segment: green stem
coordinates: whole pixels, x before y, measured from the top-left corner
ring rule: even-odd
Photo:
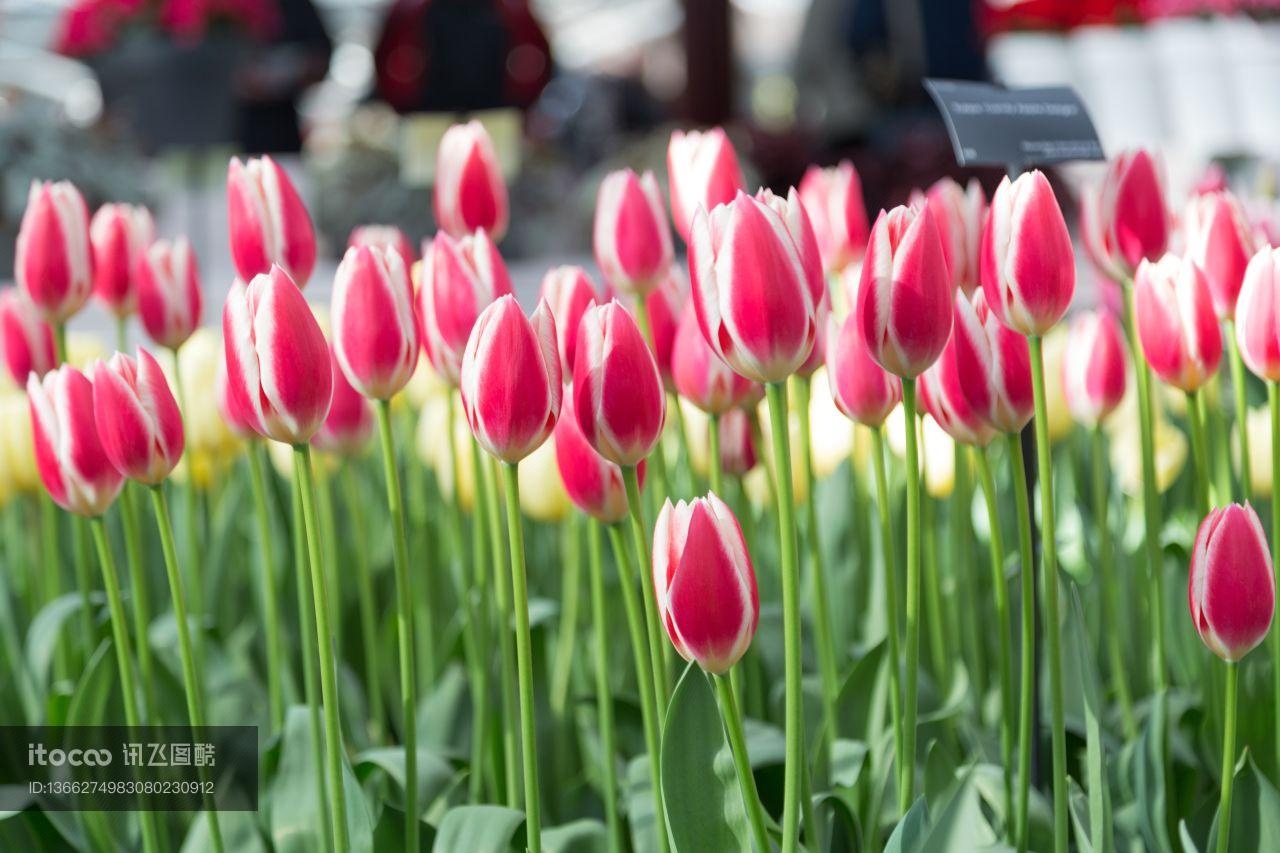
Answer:
[[[1019,853],[1025,853],[1029,843],[1029,829],[1028,816],[1033,728],[1033,709],[1035,686],[1035,645],[1034,626],[1035,594],[1033,581],[1034,559],[1031,535],[1030,502],[1027,488],[1025,462],[1019,434],[1011,433],[1006,436],[1011,466],[1011,479],[1014,488],[1019,542],[1020,609],[1020,668],[1018,722],[1018,794],[1015,824]]]
[[[1115,626],[1121,610],[1117,597],[1117,579],[1114,572],[1114,555],[1108,513],[1108,472],[1103,430],[1100,424],[1092,428],[1090,452],[1091,461],[1094,522],[1097,533],[1099,584],[1101,588],[1102,625]],[[1121,645],[1121,632],[1117,630],[1106,630],[1112,685],[1120,705],[1122,722],[1127,736],[1135,739],[1138,734]]]
[[[899,789],[899,806],[904,813],[910,807],[914,792],[920,627],[921,537],[920,515],[921,509],[915,387],[915,379],[903,379],[903,402],[905,418],[906,452],[906,495],[907,559],[905,640],[906,676],[904,691],[903,751],[900,755],[901,775]]]
[[[322,705],[325,721],[326,758],[328,773],[331,820],[333,825],[335,851],[345,853],[349,846],[345,789],[343,775],[343,750],[336,668],[327,584],[320,546],[314,480],[309,445],[294,446],[294,463],[304,517],[300,520],[306,542],[314,602]],[[406,790],[410,787],[417,773],[406,756]],[[413,814],[412,802],[406,792],[406,815]]]
[[[771,853],[772,849],[767,833],[764,812],[759,796],[749,757],[742,719],[733,690],[726,676],[712,675],[730,745],[745,808],[751,828],[756,848],[759,853]]]
[[[1268,380],[1267,385],[1270,422],[1271,448],[1271,470],[1272,550],[1273,560],[1280,560],[1280,383]],[[1280,719],[1280,620],[1273,620],[1269,637],[1273,666],[1273,714]],[[1273,572],[1276,589],[1280,593],[1280,574]],[[1280,736],[1276,740],[1277,762],[1280,763]]]
[[[115,318],[116,332],[116,347],[119,352],[124,353],[128,353],[128,320],[127,315],[117,315]]]
[[[260,585],[265,619],[268,692],[272,728],[278,731],[283,728],[285,707],[284,698],[285,684],[291,677],[285,661],[283,641],[280,625],[280,607],[277,597],[277,586],[273,560],[271,519],[267,496],[267,485],[264,457],[266,450],[261,440],[251,440],[247,454],[251,486],[258,525]]]
[[[40,548],[40,565],[46,568],[41,572],[44,578],[44,604],[50,603],[61,597],[63,584],[59,526],[59,510],[47,493],[42,490],[36,499],[39,508],[41,541]],[[70,671],[70,651],[66,642],[58,642],[55,651],[53,680],[65,679]]]
[[[666,667],[665,645],[658,615],[655,590],[649,576],[652,564],[649,538],[643,514],[636,466],[621,466],[622,474],[628,499],[631,539],[637,564],[640,568],[642,596],[652,667],[655,692],[659,710],[665,712],[669,679]]]
[[[1225,693],[1225,709],[1222,762],[1222,776],[1218,817],[1218,827],[1217,848],[1218,853],[1226,853],[1229,849],[1229,840],[1231,824],[1231,805],[1235,757],[1235,743],[1237,719],[1238,664],[1234,662],[1227,662],[1227,675]]]
[[[347,642],[342,625],[341,604],[345,597],[341,581],[342,577],[337,571],[338,557],[335,514],[331,483],[331,474],[322,464],[315,473],[319,527],[326,576],[330,585],[330,618],[334,633],[333,640],[338,656],[339,666],[343,660]]]
[[[710,490],[719,497],[723,498],[723,470],[721,456],[721,446],[720,431],[721,415],[712,413],[709,418],[708,429],[708,461]],[[676,409],[680,408],[677,402]]]
[[[1192,451],[1195,470],[1196,500],[1198,516],[1202,518],[1207,515],[1213,502],[1211,497],[1212,483],[1212,472],[1209,465],[1204,424],[1201,417],[1199,391],[1186,393],[1187,417],[1190,429]]]
[[[67,343],[67,334],[65,322],[59,323],[53,325],[53,333],[55,349],[55,355],[58,365],[66,363],[68,354]]]
[[[950,683],[952,675],[951,656],[947,649],[959,650],[958,645],[954,643],[948,625],[947,615],[942,606],[940,570],[937,554],[939,531],[935,516],[935,508],[938,502],[925,491],[920,494],[920,528],[922,537],[921,558],[922,567],[921,576],[925,605],[924,620],[927,624],[930,656],[938,684],[945,689]],[[923,479],[927,484],[928,460],[923,461]]]
[[[203,581],[203,564],[200,546],[200,533],[198,491],[191,456],[187,453],[187,474],[183,506],[187,553],[185,563],[190,577],[190,610],[197,624],[194,640],[195,655],[198,665],[203,661],[203,634],[206,627],[206,614]],[[185,423],[189,413],[178,348],[171,351],[177,401]]]
[[[22,712],[22,721],[28,725],[39,725],[42,709],[30,668],[22,651],[22,640],[19,634],[20,626],[7,591],[0,590],[0,628],[4,650],[17,690]],[[17,512],[24,507],[10,505],[5,513],[5,569],[10,572],[15,572],[23,555],[14,552],[19,551],[22,541],[15,524]]]
[[[366,548],[358,546],[352,549],[354,556],[361,638],[367,685],[366,691],[370,720],[370,734],[375,742],[380,741],[384,730],[385,713],[380,676],[376,601],[368,556]],[[362,498],[355,467],[348,462],[343,465],[341,475],[343,479],[342,488],[346,495],[346,507],[351,530],[366,530]]]
[[[511,588],[509,584],[509,570],[502,534],[503,521],[497,498],[497,486],[492,477],[492,467],[481,460],[480,465],[482,475],[476,482],[482,491],[489,530],[489,538],[496,607],[501,674],[500,687],[503,706],[503,738],[504,776],[506,787],[506,806],[519,809],[521,800],[517,728],[518,714],[516,691],[516,655],[512,625]],[[473,439],[473,453],[479,456],[479,446]]]
[[[484,476],[478,444],[473,440],[469,442],[473,489],[472,548],[472,586],[473,590],[472,615],[476,631],[480,680],[476,687],[477,695],[482,705],[477,705],[477,718],[480,722],[483,755],[488,755],[488,745],[493,734],[491,717],[493,713],[489,708],[490,647],[489,643],[493,625],[488,588],[489,569],[491,564],[489,553],[489,519],[484,497],[485,491]],[[486,773],[485,786],[486,794],[490,801],[500,800],[500,776],[507,779],[512,771],[509,763],[495,769],[502,771]],[[502,725],[504,753],[499,757],[506,763],[514,759],[514,752],[505,752],[507,726]],[[485,762],[491,772],[496,768]],[[498,709],[500,718],[503,710]]]
[[[143,717],[152,722],[157,722],[158,714],[153,685],[155,680],[148,634],[150,612],[143,553],[141,545],[137,511],[132,483],[126,482],[119,498],[119,502],[129,576],[135,640],[142,682]]]
[[[1226,337],[1235,414],[1236,426],[1240,449],[1240,487],[1244,502],[1250,501],[1252,496],[1250,443],[1247,425],[1248,405],[1247,390],[1244,367],[1237,340],[1234,321],[1230,318],[1226,322]]]
[[[568,705],[568,699],[576,648],[580,595],[582,562],[581,555],[581,516],[575,513],[560,527],[563,543],[561,595],[562,608],[553,660],[551,686],[551,707],[558,718],[564,719]]]
[[[954,489],[950,503],[949,531],[953,582],[962,607],[952,623],[966,649],[972,669],[972,681],[976,696],[985,696],[987,692],[985,652],[979,638],[978,611],[974,588],[976,580],[971,560],[971,545],[973,540],[972,513],[973,492],[970,477],[970,457],[969,448],[957,442],[953,449]]]
[[[398,615],[397,628],[399,645],[402,728],[405,756],[405,834],[407,850],[416,850],[419,830],[419,809],[417,795],[417,728],[416,705],[417,697],[414,599],[410,573],[404,509],[392,431],[390,404],[389,400],[378,400],[375,407],[386,486],[388,509],[392,519],[394,568]],[[428,663],[428,672],[434,672],[434,660]]]
[[[594,642],[595,646],[595,686],[601,745],[603,796],[610,853],[623,853],[624,842],[618,810],[619,792],[617,773],[617,738],[613,709],[613,696],[609,679],[609,637],[610,633],[603,580],[601,522],[592,518],[588,524],[588,560]],[[647,717],[649,709],[643,709]]]
[[[683,456],[689,478],[689,482],[694,483],[693,491],[697,492],[696,479],[693,473],[692,458],[687,423],[683,408],[677,395],[671,394],[668,399],[668,410],[674,412],[675,429],[680,450]]]
[[[192,728],[197,735],[204,729],[203,698],[196,667],[185,600],[184,586],[179,567],[169,512],[162,485],[155,485],[150,488],[151,501],[160,537],[178,637],[183,680],[189,720]],[[204,801],[212,844],[215,851],[222,851],[224,847],[219,820],[212,794],[205,793]],[[207,767],[198,767],[202,783],[207,783]]]
[[[891,714],[893,723],[895,752],[900,764],[903,753],[903,724],[901,678],[901,656],[898,617],[898,576],[893,537],[893,530],[886,472],[883,426],[871,428],[871,453],[875,478],[885,590],[885,608],[886,634],[888,642]],[[899,800],[900,813],[904,814],[910,803]]]
[[[89,559],[89,544],[87,538],[86,521],[81,517],[72,515],[70,519],[73,538],[73,557],[77,586],[81,598],[80,619],[80,629],[84,654],[86,658],[91,654],[95,645],[94,611],[92,600],[92,591],[93,587]]]

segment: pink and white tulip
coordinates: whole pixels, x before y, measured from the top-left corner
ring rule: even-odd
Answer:
[[[735,372],[715,354],[707,344],[699,328],[695,310],[688,305],[680,322],[671,355],[674,382],[677,393],[708,414],[721,415],[745,403],[752,393],[754,383]]]
[[[719,427],[720,449],[720,461],[722,470],[726,475],[740,477],[744,476],[757,466],[758,460],[751,420],[743,407],[725,413],[721,418]]]
[[[434,192],[434,210],[438,227],[455,238],[461,238],[483,229],[496,241],[501,241],[507,230],[509,219],[509,204],[507,188],[491,138],[482,124],[474,120],[450,127],[443,136],[438,150]]]
[[[346,457],[358,455],[367,447],[372,436],[375,424],[373,408],[368,399],[349,382],[335,350],[331,356],[333,391],[329,411],[323,423],[311,439],[312,446],[323,452]]]
[[[1136,272],[1134,302],[1136,328],[1146,362],[1161,380],[1188,393],[1198,390],[1217,372],[1222,356],[1221,332],[1203,272],[1191,261],[1167,253],[1159,262],[1142,261]]]
[[[833,326],[827,334],[826,351],[827,374],[832,396],[839,410],[853,421],[872,427],[879,427],[902,398],[901,380],[886,371],[870,357],[863,335],[862,326],[856,315],[852,314],[836,327],[834,319],[828,322]]]
[[[21,291],[15,288],[6,288],[0,295],[0,341],[6,366],[14,382],[20,387],[25,386],[29,374],[34,373],[42,377],[56,366],[57,362],[53,330]]]
[[[956,443],[977,447],[986,447],[998,433],[987,420],[984,413],[979,412],[972,404],[960,384],[954,345],[950,343],[947,348],[935,363],[919,377],[917,389],[920,406]]]
[[[1243,362],[1254,374],[1267,381],[1280,382],[1280,249],[1263,248],[1256,253],[1248,264],[1236,308],[1236,328],[1237,342]]]
[[[746,186],[735,150],[723,129],[717,127],[706,131],[674,131],[669,142],[667,160],[671,199],[672,216],[676,230],[686,242],[690,243],[695,213],[700,207],[710,211],[718,205],[729,203]]]
[[[574,410],[573,394],[565,397],[554,435],[556,461],[565,490],[571,500],[580,510],[605,523],[619,522],[627,517],[629,507],[621,467],[606,459],[594,450],[583,433]],[[637,470],[639,482],[643,485],[646,466],[642,461]]]
[[[941,376],[947,397],[952,397],[957,390],[964,394],[971,407],[999,432],[1009,434],[1019,432],[1029,423],[1034,413],[1030,355],[1027,339],[1001,322],[987,304],[984,291],[976,292],[971,300],[958,293],[955,298],[955,316],[952,341],[955,371],[945,368]]]
[[[400,254],[393,249],[361,246],[348,249],[335,274],[331,307],[331,317],[334,354],[347,381],[364,397],[387,401],[409,382],[418,363],[419,339],[411,284]]]
[[[1086,250],[1102,272],[1115,281],[1122,282],[1132,278],[1143,259],[1159,259],[1168,247],[1171,220],[1156,159],[1145,150],[1125,151],[1108,162],[1101,184],[1084,194],[1081,200],[1081,229]]]
[[[980,253],[983,229],[987,213],[987,201],[984,191],[976,179],[971,179],[965,188],[949,176],[934,183],[924,195],[924,203],[929,206],[939,231],[952,284],[969,295],[981,284],[980,271]]]
[[[453,385],[459,382],[462,358],[472,330],[480,313],[498,298],[512,293],[511,281],[505,264],[495,245],[483,229],[457,241],[446,232],[439,232],[425,248],[421,282],[418,287],[416,307],[423,348],[436,372]]]
[[[93,258],[94,280],[93,294],[115,316],[126,316],[134,311],[137,299],[137,265],[142,254],[155,238],[154,222],[150,213],[145,207],[119,203],[105,204],[95,212],[90,223],[90,236]]]
[[[669,271],[673,258],[673,246],[658,184],[651,171],[639,177],[630,168],[610,173],[601,183],[597,198],[593,231],[593,246],[596,260],[608,285],[626,294],[644,295],[656,288]]]
[[[862,258],[869,234],[869,224],[859,176],[851,161],[843,160],[836,166],[825,168],[810,166],[802,178],[798,191],[810,219],[825,270],[829,274],[835,274]]]
[[[1183,221],[1188,258],[1204,272],[1217,316],[1221,319],[1233,319],[1246,268],[1255,248],[1252,229],[1238,201],[1229,192],[1219,191],[1193,197],[1189,203]]]
[[[566,380],[571,380],[578,328],[583,315],[597,300],[596,288],[583,268],[578,266],[559,266],[548,271],[542,280],[540,297],[549,307],[555,322],[557,334],[557,347],[560,358],[562,377]]]
[[[1081,313],[1074,319],[1069,329],[1062,366],[1064,396],[1071,415],[1078,423],[1091,428],[1106,420],[1122,401],[1127,387],[1128,350],[1120,323],[1110,311],[1100,310]]]
[[[260,274],[268,274],[273,265],[281,267],[301,289],[308,283],[316,261],[316,238],[310,215],[287,173],[269,155],[241,162],[237,157],[230,161],[227,183],[227,194],[231,255],[239,275],[245,282]]]
[[[100,516],[108,509],[121,490],[125,479],[109,459],[100,440],[94,414],[94,389],[91,380],[74,368],[65,364],[40,379],[32,374],[27,381],[28,400],[33,430],[33,440],[36,463],[41,480],[53,501],[68,512],[87,517]]]
[[[685,274],[673,265],[658,286],[644,297],[649,323],[650,343],[665,387],[670,391],[675,389],[672,366],[672,354],[679,323],[689,299],[689,285]]]
[[[202,291],[197,259],[185,236],[173,241],[160,240],[153,243],[141,256],[137,269],[139,314],[145,331],[157,344],[175,351],[198,329],[202,315]]]
[[[14,263],[16,283],[48,323],[56,325],[63,323],[82,308],[90,295],[93,285],[93,271],[88,209],[79,191],[69,182],[37,182],[32,183],[16,242]]]
[[[411,268],[416,259],[414,246],[403,230],[393,225],[369,224],[355,227],[349,236],[348,248],[367,246],[395,251],[400,257],[406,270]]]
[[[1188,603],[1193,623],[1203,642],[1216,655],[1228,662],[1238,661],[1265,639],[1270,628],[1275,608],[1274,578],[1271,557],[1263,529],[1256,513],[1250,505],[1231,504],[1211,511],[1200,524],[1191,555],[1188,580]]]
[[[150,353],[139,347],[136,359],[118,352],[106,361],[98,361],[93,369],[93,404],[96,427],[103,450],[110,462],[123,476],[146,485],[156,485],[168,477],[181,458],[185,441],[182,415],[162,369]]]

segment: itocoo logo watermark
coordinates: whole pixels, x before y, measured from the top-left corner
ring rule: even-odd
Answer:
[[[112,752],[107,749],[84,749],[76,748],[65,750],[59,748],[49,749],[42,743],[28,743],[28,766],[91,766],[98,767],[107,766],[112,763]]]

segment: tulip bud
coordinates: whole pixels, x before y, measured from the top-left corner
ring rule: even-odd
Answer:
[[[320,428],[311,439],[311,444],[320,451],[340,456],[355,456],[362,452],[368,444],[374,430],[374,415],[371,403],[348,380],[335,348],[331,356],[333,389],[332,400],[328,414]]]
[[[400,255],[393,250],[362,246],[348,249],[335,274],[331,312],[334,353],[347,381],[363,396],[387,401],[408,383],[417,365],[419,342],[412,289]]]
[[[654,289],[668,272],[673,258],[673,247],[657,181],[650,171],[639,177],[629,169],[611,172],[600,185],[595,212],[593,239],[595,257],[606,281],[617,290],[630,294],[644,295]]]
[[[482,124],[474,120],[467,123],[453,125],[445,133],[438,148],[434,193],[434,209],[438,227],[455,238],[461,238],[482,229],[499,242],[508,230],[509,206],[507,189],[490,136]]]
[[[754,383],[735,372],[710,349],[701,333],[694,308],[691,304],[686,308],[677,331],[671,358],[676,391],[703,411],[712,414],[722,414],[745,403],[752,392]]]
[[[1070,326],[1062,368],[1062,380],[1067,405],[1073,418],[1082,425],[1091,428],[1105,420],[1120,404],[1126,392],[1128,360],[1128,351],[1120,324],[1112,313],[1105,311],[1092,311],[1079,314]]]
[[[505,295],[485,309],[476,321],[467,344],[461,367],[460,386],[463,407],[472,433],[488,453],[508,463],[517,463],[535,450],[551,435],[560,412],[562,392],[559,356],[556,349],[556,329],[550,310],[544,302],[540,302],[532,317],[527,319],[513,296]]]
[[[1187,246],[1187,255],[1204,273],[1217,316],[1221,319],[1233,319],[1246,268],[1255,248],[1252,230],[1239,203],[1229,192],[1221,191],[1193,197],[1188,206],[1183,223]]]
[[[1157,264],[1143,259],[1136,273],[1134,302],[1137,331],[1146,361],[1161,380],[1188,393],[1196,391],[1216,373],[1222,357],[1221,333],[1204,275],[1193,262],[1167,254]]]
[[[273,265],[270,274],[257,275],[246,285],[236,282],[228,296],[223,313],[223,331],[229,395],[235,408],[261,436],[295,446],[307,443],[324,422],[332,400],[332,374],[328,343],[300,290],[282,268]]]
[[[1193,623],[1202,640],[1211,651],[1227,662],[1237,662],[1266,638],[1273,618],[1275,603],[1274,579],[1271,558],[1263,528],[1253,508],[1247,504],[1234,504],[1212,510],[1200,524],[1191,555],[1188,582],[1188,602]]]
[[[817,305],[810,267],[782,217],[770,205],[740,192],[732,202],[717,207],[709,213],[701,209],[695,215],[691,237],[689,262],[695,306],[701,330],[711,349],[737,373],[762,383],[783,381],[808,358],[816,339]]]
[[[571,381],[578,327],[583,313],[596,303],[597,293],[594,285],[583,269],[577,266],[559,266],[548,271],[542,281],[540,297],[550,308],[557,332],[557,345],[563,378]]]
[[[244,439],[256,438],[257,434],[249,418],[233,399],[227,377],[226,362],[225,358],[219,358],[215,376],[215,394],[218,413],[224,424],[237,438]],[[243,283],[237,281],[232,288],[243,287]]]
[[[565,397],[562,411],[554,434],[555,456],[561,479],[569,498],[580,510],[605,523],[613,523],[626,519],[628,512],[628,501],[620,467],[597,453],[583,433],[576,414],[573,393]],[[643,485],[646,466],[642,460],[637,469],[639,481]]]
[[[1131,280],[1141,260],[1159,258],[1164,254],[1169,241],[1170,219],[1156,162],[1147,151],[1126,151],[1109,161],[1101,185],[1083,195],[1081,201],[1081,230],[1085,247],[1092,260],[1104,274],[1116,281]]]
[[[952,284],[970,296],[981,283],[980,272],[980,253],[982,233],[987,211],[987,201],[981,186],[974,178],[963,188],[953,178],[945,177],[934,183],[925,194],[925,204],[930,208],[939,231]]]
[[[1256,376],[1271,382],[1280,381],[1280,250],[1264,247],[1255,254],[1248,264],[1236,308],[1236,327],[1237,343],[1243,361]]]
[[[667,500],[658,516],[654,534],[653,579],[660,618],[677,652],[687,660],[696,662],[703,670],[718,675],[726,672],[744,655],[755,634],[759,616],[759,603],[754,570],[739,524],[728,506],[712,492],[705,497],[673,505]]]
[[[810,166],[804,175],[799,186],[799,196],[807,211],[821,256],[824,269],[828,274],[838,273],[851,263],[861,259],[866,247],[869,231],[868,219],[859,176],[851,161],[843,160],[836,166],[827,168]]]
[[[605,458],[619,465],[634,466],[650,454],[660,439],[664,422],[666,398],[655,360],[631,314],[616,300],[586,311],[582,319],[576,348],[573,380],[574,410],[583,433],[593,448]]]
[[[873,227],[862,269],[854,311],[860,324],[869,354],[884,369],[902,378],[913,379],[937,359],[948,341],[952,322],[952,291],[940,237],[932,215],[927,208],[915,209],[900,206],[888,212],[882,212]]]
[[[494,243],[483,229],[458,241],[442,231],[425,247],[421,283],[417,290],[417,310],[423,347],[435,371],[454,386],[458,385],[463,354],[479,314],[495,300],[512,292],[511,283],[506,267]]]
[[[0,339],[6,366],[15,384],[21,387],[25,385],[29,374],[33,372],[42,377],[56,366],[56,352],[52,328],[43,319],[21,290],[8,288],[0,292]]]
[[[268,274],[273,265],[281,267],[300,288],[306,286],[314,267],[316,258],[316,239],[310,215],[287,174],[269,155],[242,163],[237,157],[230,160],[227,191],[231,254],[239,276],[247,282],[258,274]]]
[[[685,307],[689,300],[689,289],[687,280],[683,273],[673,265],[657,288],[648,293],[644,298],[648,315],[651,347],[666,389],[673,392],[675,387],[672,365],[672,355],[678,327]]]
[[[118,352],[106,361],[98,361],[93,369],[93,409],[97,430],[103,450],[113,466],[125,477],[147,485],[155,485],[167,478],[181,458],[184,448],[184,433],[182,416],[161,367],[145,349],[138,348],[136,360]]]
[[[718,205],[729,203],[745,185],[735,150],[722,128],[717,127],[706,131],[674,131],[670,139],[667,158],[673,220],[677,231],[686,242],[690,242],[695,212],[701,207],[709,211]]]
[[[359,226],[353,229],[349,237],[348,248],[366,246],[394,251],[401,259],[406,270],[410,270],[416,259],[413,245],[403,230],[396,226],[371,224]]]
[[[973,407],[958,382],[955,355],[950,344],[936,363],[920,375],[917,387],[920,406],[946,434],[958,443],[978,447],[986,447],[996,435],[996,430],[988,423],[983,414]]]
[[[973,409],[998,431],[1008,434],[1020,432],[1034,415],[1029,347],[1026,338],[998,320],[987,304],[984,290],[975,293],[971,301],[958,292],[956,297],[952,344],[954,348],[954,371],[944,370],[943,379],[957,384]]]
[[[106,204],[97,210],[90,223],[90,236],[93,259],[94,282],[93,293],[101,303],[117,316],[126,316],[134,310],[137,296],[136,289],[137,264],[141,255],[154,239],[154,225],[151,214],[145,207],[126,204]]]
[[[49,324],[63,323],[82,308],[89,296],[93,285],[93,272],[88,223],[89,219],[87,207],[79,191],[69,182],[32,182],[16,243],[14,265],[17,284]]]
[[[137,269],[139,314],[147,334],[159,345],[175,351],[183,345],[199,326],[202,314],[202,293],[197,259],[185,236],[172,241],[158,240],[143,252]]]
[[[1042,336],[1061,319],[1072,299],[1075,285],[1074,252],[1066,224],[1053,191],[1043,173],[1037,170],[1023,174],[1011,183],[1006,176],[995,192],[982,238],[980,270],[987,303],[1000,321],[1024,336]]]
[[[851,313],[843,322],[828,332],[826,354],[827,375],[832,396],[839,410],[852,420],[873,427],[879,427],[902,398],[901,382],[897,377],[887,372],[871,358],[863,336],[862,325],[857,316]],[[828,322],[834,326],[836,320],[832,319]]]
[[[742,477],[756,467],[758,460],[750,418],[744,409],[739,408],[728,411],[721,417],[719,427],[720,449],[720,461],[723,472],[728,475]]]
[[[28,378],[27,387],[36,461],[42,482],[54,502],[67,511],[86,517],[101,516],[116,498],[123,486],[123,478],[105,453],[94,418],[94,389],[91,381],[77,369],[65,364],[40,379],[33,375]]]

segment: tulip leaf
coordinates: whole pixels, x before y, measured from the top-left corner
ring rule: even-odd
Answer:
[[[1168,851],[1172,849],[1163,817],[1166,813],[1166,798],[1164,745],[1166,741],[1168,691],[1158,691],[1151,697],[1150,714],[1138,738],[1133,766],[1135,795],[1139,808],[1139,828],[1146,846],[1151,850]]]
[[[266,847],[261,837],[252,812],[236,811],[224,811],[218,813],[219,828],[221,832],[225,849],[250,853],[266,853]],[[199,853],[213,849],[209,831],[208,814],[200,811],[195,817],[181,847],[182,853]]]
[[[883,853],[911,853],[920,849],[925,838],[929,813],[925,798],[919,797],[895,827],[888,840]]]
[[[525,835],[525,815],[522,811],[495,805],[466,805],[456,807],[446,812],[438,828],[433,849],[439,853],[452,853],[456,851],[467,851],[471,853],[502,853],[516,849],[524,849]]]
[[[942,804],[940,808],[934,810],[928,833],[919,849],[928,853],[941,853],[945,851],[974,850],[984,849],[996,844],[998,840],[996,834],[983,813],[979,791],[972,778],[973,770],[972,765],[962,771],[945,794],[938,799]]]
[[[1234,785],[1232,796],[1229,847],[1233,850],[1263,850],[1274,849],[1280,837],[1280,793],[1258,769],[1247,748],[1235,767]],[[1216,850],[1221,814],[1215,815],[1204,850]]]
[[[731,753],[712,686],[707,675],[695,664],[690,664],[678,683],[667,710],[661,754],[661,779],[669,833],[675,851],[737,851],[750,849],[741,790],[737,780]]]
[[[405,750],[394,747],[382,747],[366,750],[356,755],[354,768],[357,778],[364,782],[377,773],[383,774],[394,783],[397,795],[391,802],[402,810],[405,775]],[[430,750],[417,749],[418,811],[420,816],[443,793],[447,790],[455,775],[455,770],[451,764]]]
[[[659,848],[654,828],[654,802],[650,779],[650,763],[647,755],[641,753],[628,763],[625,784],[628,822],[630,829],[632,848],[636,853],[651,853]]]
[[[544,829],[542,835],[543,846],[547,853],[605,853],[609,848],[609,840],[608,831],[604,824],[595,819],[580,819],[561,826]]]
[[[44,606],[35,616],[28,629],[25,644],[25,651],[29,668],[37,684],[44,685],[48,683],[50,668],[65,625],[80,609],[82,600],[78,593],[72,592],[63,595]],[[99,599],[99,595],[95,594],[93,600]]]
[[[1113,848],[1111,836],[1110,795],[1106,773],[1101,717],[1103,712],[1099,695],[1099,688],[1094,656],[1085,633],[1084,616],[1078,590],[1074,585],[1069,585],[1070,595],[1065,634],[1067,651],[1064,681],[1069,692],[1082,698],[1086,733],[1086,765],[1091,847],[1101,853]]]

